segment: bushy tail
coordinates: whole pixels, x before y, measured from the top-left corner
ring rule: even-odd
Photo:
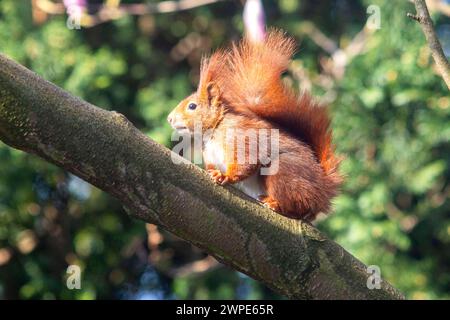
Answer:
[[[335,157],[329,118],[326,108],[320,106],[307,94],[298,95],[284,84],[281,78],[282,73],[286,71],[296,47],[294,40],[280,31],[272,30],[268,32],[264,42],[254,42],[245,38],[238,44],[233,46],[227,56],[228,68],[223,69],[219,80],[224,98],[230,105],[236,108],[247,108],[259,116],[277,124],[312,147],[326,174],[337,183],[341,180],[336,172],[340,160]]]

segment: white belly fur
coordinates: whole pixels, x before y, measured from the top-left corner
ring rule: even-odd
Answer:
[[[257,200],[258,200],[258,197],[265,194],[263,187],[260,180],[261,180],[259,174],[259,170],[251,176],[244,180],[233,185],[237,188],[249,196]]]
[[[226,172],[225,158],[223,148],[219,145],[213,140],[209,140],[205,145],[203,151],[203,155],[205,162],[214,164],[222,173]],[[260,174],[259,170],[253,174],[253,175],[242,181],[234,184],[234,186],[249,196],[255,199],[258,199],[258,196],[265,195],[264,188],[263,188],[259,174]]]
[[[224,152],[222,146],[217,143],[213,140],[209,140],[204,146],[203,151],[203,157],[206,163],[210,163],[214,164],[223,174],[226,171],[225,158]]]

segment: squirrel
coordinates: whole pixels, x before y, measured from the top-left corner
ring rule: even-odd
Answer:
[[[196,123],[200,123],[203,136],[203,157],[205,168],[213,180],[221,185],[234,184],[246,194],[258,200],[271,209],[287,217],[309,221],[313,221],[320,212],[327,213],[331,205],[331,199],[337,195],[343,177],[337,172],[340,158],[335,155],[329,116],[326,108],[321,106],[307,93],[297,94],[282,81],[282,75],[287,69],[296,48],[295,41],[280,30],[269,30],[262,42],[254,42],[245,36],[239,43],[233,43],[229,49],[219,49],[210,56],[202,59],[200,69],[200,78],[197,91],[180,102],[168,116],[168,121],[175,130],[193,135]],[[252,148],[251,135],[242,137],[242,130],[260,132],[272,132],[269,137],[277,136],[277,155],[275,159],[270,151],[264,155],[270,158],[269,164],[260,157],[249,161],[251,151],[255,153],[262,149],[262,143],[259,139]],[[235,146],[235,142],[226,131],[241,130],[237,137],[241,139],[241,143]],[[276,167],[275,173],[262,174],[262,170],[271,166]],[[239,152],[245,153],[244,161],[238,157]],[[273,129],[277,130],[278,134],[273,133]]]

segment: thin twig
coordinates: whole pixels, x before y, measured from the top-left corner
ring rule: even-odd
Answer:
[[[112,6],[93,4],[89,4],[89,9],[98,11],[98,13],[94,15],[88,15],[89,19],[86,20],[86,26],[91,27],[111,20],[115,20],[127,15],[145,15],[161,13],[167,13],[183,11],[206,5],[224,1],[226,0],[182,0],[178,1],[169,0],[156,3],[140,4],[125,4],[118,6]],[[62,14],[66,12],[64,5],[61,3],[55,3],[49,0],[37,0],[37,7],[43,11],[50,14]]]
[[[335,83],[343,78],[345,74],[346,68],[353,58],[363,53],[366,49],[369,36],[375,31],[366,25],[358,32],[347,46],[341,47],[333,40],[325,35],[316,25],[309,21],[301,23],[300,32],[307,35],[313,42],[324,50],[328,55],[320,59],[320,64],[323,70],[318,76],[312,77],[304,71],[302,66],[297,64],[289,67],[294,77],[299,80],[303,89],[310,87],[313,83],[323,88],[326,92],[319,100],[325,104],[331,104],[336,98]]]
[[[218,268],[222,266],[215,258],[211,256],[207,256],[206,258],[189,263],[180,267],[169,270],[168,275],[172,277],[172,278],[185,277],[201,274],[211,271]]]
[[[314,43],[320,47],[329,54],[333,54],[338,48],[338,46],[336,42],[326,36],[314,23],[307,21],[300,23],[299,29],[301,33],[307,34]]]
[[[422,22],[422,17],[417,15],[415,15],[411,13],[407,13],[407,17],[408,17],[419,22],[419,23]]]
[[[436,33],[434,29],[433,22],[429,14],[428,9],[424,0],[414,0],[414,2],[417,14],[415,15],[408,13],[407,16],[419,22],[425,35],[427,41],[438,70],[446,84],[450,90],[450,64],[446,57],[444,53],[441,45],[437,37]]]

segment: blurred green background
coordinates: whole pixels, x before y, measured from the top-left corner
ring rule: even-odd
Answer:
[[[443,81],[437,74],[419,25],[406,17],[406,12],[416,12],[409,1],[369,0],[335,0],[313,1],[282,0],[263,1],[268,25],[281,27],[298,40],[300,48],[286,77],[296,87],[309,89],[322,100],[330,104],[337,148],[346,157],[341,168],[347,179],[342,194],[336,199],[333,215],[318,223],[318,228],[368,265],[379,265],[382,276],[412,299],[450,299],[450,97]],[[125,299],[240,298],[244,299],[281,298],[259,283],[216,262],[201,251],[160,229],[129,218],[116,200],[68,173],[36,157],[10,148],[0,142],[0,298]],[[61,1],[55,9],[50,1],[0,0],[0,51],[57,85],[98,106],[123,113],[145,134],[169,147],[171,130],[165,119],[169,111],[197,86],[199,61],[202,55],[241,36],[244,27],[242,19],[243,1],[225,1],[181,12],[141,15],[128,15],[79,29],[69,29]],[[450,56],[450,17],[434,9],[432,16],[446,53]],[[66,269],[71,263],[82,267],[82,290],[69,290],[66,286]],[[367,9],[371,4],[380,7],[380,29],[362,30],[369,16]],[[94,1],[89,4],[117,5],[120,1]],[[346,64],[338,65],[339,54],[344,54]],[[94,8],[89,11],[92,17],[99,12]],[[450,1],[436,0],[443,5],[448,6]],[[139,3],[135,0],[119,4]],[[331,60],[331,52],[339,52]]]

